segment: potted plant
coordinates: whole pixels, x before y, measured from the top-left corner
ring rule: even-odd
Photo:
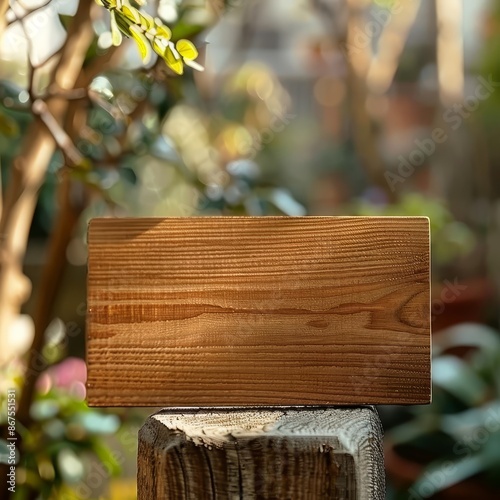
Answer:
[[[405,498],[468,499],[474,496],[482,499],[499,498],[500,482],[500,335],[494,330],[482,324],[460,324],[445,330],[435,338],[433,368],[433,401],[432,405],[411,408],[409,420],[391,429],[387,434],[386,449],[386,469],[391,482],[399,491],[404,491]],[[458,348],[463,352],[460,357],[452,353]]]

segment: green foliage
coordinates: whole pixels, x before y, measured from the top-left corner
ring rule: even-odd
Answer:
[[[484,325],[476,324],[461,324],[439,333],[434,340],[433,383],[433,402],[430,406],[413,407],[411,420],[392,429],[388,434],[389,441],[395,445],[410,446],[419,453],[432,457],[432,461],[425,469],[419,480],[412,486],[416,492],[426,483],[426,493],[432,487],[434,493],[480,473],[496,487],[500,487],[500,460],[498,453],[500,440],[500,333]],[[463,358],[452,354],[458,349],[470,349]],[[443,479],[429,484],[429,478],[438,475]]]
[[[157,17],[154,18],[145,12],[132,6],[128,0],[96,0],[96,2],[109,10],[111,18],[111,31],[113,45],[117,46],[122,43],[122,34],[135,40],[144,64],[148,64],[151,60],[154,52],[163,58],[169,68],[179,75],[184,73],[184,64],[202,72],[203,67],[194,60],[198,57],[198,51],[192,42],[186,39],[180,39],[175,44],[172,40],[172,32],[168,26],[164,25],[161,19]]]
[[[114,477],[120,472],[121,466],[114,453],[102,440],[103,436],[115,433],[122,424],[117,416],[103,411],[89,408],[81,398],[65,389],[53,387],[45,393],[38,391],[30,411],[34,421],[29,429],[22,428],[18,421],[17,429],[24,442],[23,456],[19,458],[17,469],[19,495],[27,485],[40,492],[42,499],[61,498],[62,492],[84,480],[88,471],[89,460],[93,456],[106,464],[107,474]],[[6,442],[0,439],[0,449],[5,448]],[[79,498],[73,494],[70,498]]]
[[[355,212],[361,215],[408,216],[427,216],[430,220],[432,253],[434,264],[438,266],[447,265],[456,259],[467,254],[474,248],[476,241],[474,234],[465,224],[456,220],[442,201],[427,197],[418,193],[408,193],[403,195],[398,203],[389,205],[379,205],[363,202],[357,205]]]

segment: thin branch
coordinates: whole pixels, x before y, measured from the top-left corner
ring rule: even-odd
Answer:
[[[60,209],[60,215],[52,234],[50,246],[53,250],[49,251],[49,256],[45,267],[51,271],[44,272],[37,299],[34,317],[35,333],[27,364],[29,372],[25,379],[18,411],[18,419],[28,425],[31,419],[29,411],[35,390],[35,385],[40,369],[37,360],[44,344],[44,333],[52,317],[52,307],[56,294],[57,286],[52,286],[59,281],[63,267],[54,262],[65,263],[64,254],[67,245],[68,237],[77,219],[77,215],[81,210],[82,206],[68,205],[69,201],[63,197],[63,205]],[[95,59],[87,68],[80,70],[73,84],[74,89],[86,88],[101,71],[115,62],[120,46]],[[60,118],[63,127],[73,144],[80,134],[79,121],[85,121],[87,110],[87,104],[84,99],[70,101],[64,119]],[[82,1],[74,21],[75,25],[87,23],[90,28],[90,20],[79,9],[84,7]],[[52,85],[56,88],[60,88],[61,81],[56,76]],[[63,215],[68,207],[70,214]],[[45,290],[45,280],[49,284]],[[61,189],[63,193],[66,188],[62,186]],[[64,177],[63,184],[68,179]],[[70,53],[75,51],[73,46]],[[61,90],[66,90],[66,86]]]
[[[72,100],[77,100],[84,99],[88,97],[88,90],[85,88],[65,89],[61,89],[54,85],[48,89],[46,95],[42,97],[44,100],[50,97],[59,97],[69,101]]]
[[[32,106],[33,113],[38,116],[45,125],[52,135],[59,148],[63,151],[64,155],[69,159],[71,164],[75,166],[80,165],[83,161],[83,157],[69,136],[54,117],[48,108],[45,102],[40,99],[36,99]]]
[[[88,95],[91,101],[92,101],[98,106],[105,110],[111,116],[116,120],[126,121],[127,116],[119,107],[115,106],[111,103],[102,98],[96,91],[89,90]]]
[[[373,125],[366,107],[367,94],[366,76],[369,69],[371,52],[370,45],[359,47],[355,50],[347,50],[349,101],[352,120],[352,130],[357,153],[371,181],[385,192],[388,200],[395,201],[396,195],[390,189],[384,177],[384,164],[377,143]],[[356,47],[356,36],[363,27],[364,20],[363,13],[367,4],[367,0],[348,0],[349,11],[347,34],[347,47]]]

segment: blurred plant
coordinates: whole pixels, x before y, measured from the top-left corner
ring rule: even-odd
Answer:
[[[427,216],[430,220],[433,265],[438,269],[453,262],[458,258],[466,255],[473,250],[476,240],[473,232],[467,225],[456,220],[442,201],[417,193],[408,193],[401,196],[400,200],[394,204],[385,204],[382,196],[381,203],[376,203],[370,200],[362,200],[355,208],[357,215],[409,216]]]
[[[161,195],[161,186],[169,183],[161,177],[173,176],[164,166],[174,167],[185,183],[181,192],[185,202],[179,207],[184,215],[200,210],[206,213],[217,214],[223,213],[260,215],[275,214],[302,215],[305,211],[286,190],[276,187],[272,174],[266,176],[256,159],[258,155],[286,125],[289,96],[268,68],[261,65],[247,64],[229,78],[212,98],[208,107],[201,102],[184,103],[173,108],[163,122],[161,136],[155,140],[150,153],[157,159],[154,178],[142,167],[136,171],[139,180],[150,194],[153,181],[157,190],[157,195],[148,199],[142,195],[135,199],[123,199],[119,202],[142,204],[143,210],[156,203],[155,211],[167,208],[162,203],[171,203],[172,199]]]
[[[484,325],[470,323],[458,325],[443,331],[434,339],[433,382],[433,402],[430,406],[412,407],[412,419],[392,429],[387,435],[391,446],[406,449],[406,455],[412,450],[411,455],[417,458],[425,457],[427,464],[417,482],[409,489],[417,495],[428,497],[453,485],[479,475],[484,482],[498,490],[500,486],[500,458],[498,451],[500,444],[500,333]]]
[[[256,162],[256,155],[267,148],[271,139],[287,124],[288,96],[267,67],[246,68],[225,84],[186,73],[183,79],[174,78],[168,68],[181,75],[187,65],[199,70],[194,38],[219,19],[221,6],[199,1],[177,2],[176,22],[161,17],[161,10],[149,5],[147,14],[136,2],[102,0],[103,8],[92,2],[79,1],[76,13],[71,17],[47,16],[37,30],[65,29],[65,43],[39,64],[12,62],[8,80],[0,81],[0,149],[4,198],[0,196],[0,368],[10,382],[9,370],[15,368],[19,393],[17,414],[20,460],[18,469],[27,472],[20,493],[25,498],[48,497],[50,481],[63,492],[67,477],[55,456],[64,448],[74,453],[81,446],[103,457],[90,427],[81,442],[66,434],[83,412],[82,393],[46,385],[49,365],[60,362],[63,352],[54,357],[47,336],[66,261],[75,240],[83,251],[79,262],[85,262],[84,237],[87,220],[94,215],[188,215],[199,212],[225,214],[305,213],[286,190],[278,188],[272,175],[266,175]],[[23,270],[23,261],[30,234],[50,238],[31,315],[33,319],[25,338],[33,338],[32,345],[13,351],[22,304],[29,298],[31,285]],[[16,25],[25,30],[24,18],[46,7],[56,12],[61,6],[56,2],[29,10],[15,1],[9,6],[7,31]],[[129,44],[122,37],[134,39],[144,62],[134,67]],[[108,418],[103,412],[88,410],[91,419]],[[29,57],[34,49],[33,39],[26,33]],[[52,408],[52,413],[37,412],[41,408]],[[108,11],[111,17],[110,28],[106,21]],[[42,458],[49,465],[37,466]],[[25,70],[26,78],[15,75]]]
[[[52,366],[41,375],[30,411],[32,423],[28,429],[18,423],[17,430],[24,443],[22,462],[18,463],[16,474],[18,498],[23,498],[23,492],[28,488],[38,492],[42,498],[83,498],[74,489],[88,474],[89,458],[93,456],[105,464],[109,477],[120,473],[121,464],[115,453],[103,443],[103,437],[117,432],[121,425],[125,425],[118,416],[101,410],[91,409],[85,403],[85,392],[86,368],[83,360],[75,358],[69,358]],[[21,390],[22,377],[22,365],[12,364],[3,382],[0,402],[2,406],[6,405],[7,388]],[[8,456],[7,441],[1,439],[0,444],[0,453],[2,457]],[[1,424],[5,424],[3,412]]]

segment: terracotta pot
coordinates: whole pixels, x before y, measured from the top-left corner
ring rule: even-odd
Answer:
[[[429,490],[424,491],[424,487],[421,491],[412,490],[412,486],[419,477],[423,474],[426,464],[420,463],[409,458],[402,456],[390,442],[386,441],[384,448],[385,466],[389,481],[400,491],[408,491],[408,495],[409,500],[419,500],[423,499],[442,500],[468,500],[472,499],[483,500],[498,500],[500,497],[500,491],[497,491],[484,484],[479,478],[475,477],[452,486],[436,494],[429,496]],[[432,489],[432,484],[429,484],[429,489]]]
[[[466,287],[465,289],[456,291],[453,285],[442,284],[437,287],[433,287],[432,294],[432,317],[433,315],[432,328],[434,333],[456,324],[467,322],[480,323],[484,322],[484,311],[485,307],[494,294],[494,288],[491,282],[486,278],[479,278],[474,280],[460,282],[459,284]]]

